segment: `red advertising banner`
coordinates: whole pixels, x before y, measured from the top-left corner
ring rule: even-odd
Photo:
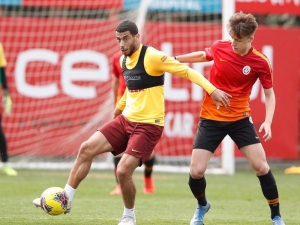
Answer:
[[[236,10],[237,11],[241,11],[249,13],[260,14],[283,14],[300,15],[300,1],[298,0],[236,0],[236,6],[235,4]]]
[[[76,0],[78,1],[70,0],[23,0],[22,3],[23,6],[33,6],[38,7],[36,6],[43,7],[60,7],[81,8],[122,8],[123,4],[123,0],[96,0],[98,1],[92,0]]]
[[[13,103],[13,113],[9,116],[4,115],[3,124],[9,145],[9,151],[13,154],[53,155],[75,154],[82,142],[102,124],[112,117],[113,104],[110,108],[106,106],[111,92],[111,81],[109,59],[118,48],[114,37],[116,22],[89,20],[45,19],[37,18],[1,18],[0,27],[7,32],[1,32],[0,39],[3,44],[8,63],[7,70],[9,85]],[[97,122],[91,124],[92,119],[97,117]],[[110,113],[104,113],[105,109]]]
[[[3,44],[8,62],[7,71],[9,85],[13,103],[13,113],[9,116],[3,115],[3,124],[9,145],[10,153],[16,155],[22,154],[39,155],[65,155],[76,154],[80,144],[88,138],[100,126],[111,119],[113,114],[113,101],[111,93],[111,85],[110,64],[112,56],[118,49],[114,35],[117,22],[104,21],[56,19],[19,18],[1,18],[0,25],[6,32],[0,32],[0,39]],[[263,143],[268,158],[285,159],[298,159],[298,129],[299,125],[298,110],[299,73],[300,43],[300,29],[269,28],[261,26],[257,32],[253,45],[269,57],[274,68],[274,88],[277,98],[276,111],[272,127],[273,131],[273,140]],[[183,78],[166,74],[165,92],[166,100],[166,113],[164,135],[155,150],[159,155],[186,156],[190,155],[195,132],[197,128],[199,111],[204,94],[203,90]],[[213,24],[203,25],[196,23],[155,23],[147,22],[144,27],[143,43],[147,44],[167,52],[171,55],[181,54],[202,49],[209,46],[217,36],[213,33],[221,34],[221,26]],[[265,109],[262,90],[259,83],[254,87],[250,102],[254,122],[257,130],[264,119]],[[190,64],[190,66],[208,77],[210,64]],[[212,30],[206,35],[196,35],[205,32],[208,28]],[[236,150],[236,156],[241,156],[240,152]]]

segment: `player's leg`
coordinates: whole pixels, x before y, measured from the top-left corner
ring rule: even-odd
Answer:
[[[205,213],[210,209],[210,204],[208,200],[207,201],[205,192],[206,188],[206,180],[204,174],[207,167],[210,159],[213,153],[204,149],[193,149],[192,154],[190,168],[189,186],[191,191],[196,199],[198,204],[195,212],[193,217],[190,222],[190,225],[202,225],[203,223]]]
[[[0,150],[1,160],[3,164],[2,171],[5,174],[9,176],[17,176],[17,171],[13,169],[9,164],[8,166],[8,159],[7,146],[7,142],[5,137],[4,132],[2,128],[1,119],[2,121],[2,117],[0,114]]]
[[[243,147],[241,149],[247,159],[254,170],[259,180],[261,186],[262,192],[268,203],[271,211],[271,219],[273,220],[273,224],[284,225],[284,224],[281,218],[279,206],[279,196],[277,187],[275,179],[266,160],[265,152],[261,144],[254,144]]]
[[[126,123],[128,123],[124,116],[120,115],[103,126],[99,128],[97,132],[92,135],[88,140],[82,144],[79,150],[77,157],[73,166],[70,173],[68,181],[65,187],[65,191],[66,191],[71,201],[76,190],[81,181],[85,178],[89,171],[94,157],[100,154],[107,152],[112,152],[112,154],[117,155],[121,154],[126,148],[128,142],[128,138],[126,130]],[[67,214],[69,211],[67,209]]]
[[[117,169],[117,173],[122,192],[122,196],[124,204],[124,210],[123,215],[120,221],[119,225],[126,225],[124,224],[132,225],[136,224],[134,208],[135,204],[136,188],[132,178],[133,171],[139,166],[141,166],[150,156],[155,146],[158,142],[161,137],[163,131],[163,127],[155,125],[147,124],[142,124],[132,123],[128,122],[126,130],[131,134],[126,150],[119,163]]]
[[[116,170],[117,172],[117,166],[121,159],[121,156],[115,156],[114,159],[114,172],[117,185],[116,186],[110,193],[110,195],[121,195],[121,190],[120,185],[118,180]]]
[[[119,224],[134,224],[136,223],[134,207],[135,207],[135,203],[136,189],[135,185],[133,181],[132,175],[134,171],[141,163],[141,159],[131,155],[125,153],[122,157],[118,165],[117,172],[118,178],[120,185],[122,193],[122,196],[124,204],[124,212]]]
[[[75,189],[79,186],[80,182],[86,177],[90,170],[93,159],[96,156],[103,153],[112,151],[113,149],[111,145],[103,134],[99,131],[97,131],[86,141],[81,144],[77,157],[73,166],[70,173],[68,181],[68,185]]]
[[[121,115],[115,119],[107,123],[91,136],[88,140],[81,144],[77,157],[71,170],[69,176],[67,183],[64,188],[69,198],[69,205],[71,203],[76,190],[82,180],[86,177],[90,170],[92,162],[94,157],[100,154],[107,152],[112,152],[115,156],[123,152],[126,147],[128,140],[123,128],[123,123],[125,119]],[[39,198],[33,201],[34,205],[40,206]],[[66,213],[70,212],[71,204],[67,209]]]
[[[79,149],[76,159],[70,172],[69,177],[64,189],[68,195],[69,201],[69,205],[67,211],[64,213],[69,213],[71,209],[71,204],[72,200],[77,188],[83,179],[86,177],[90,170],[92,162],[94,157],[105,152],[109,152],[113,150],[113,148],[104,135],[99,131],[97,131],[86,141],[82,143]],[[40,198],[38,198],[33,200],[33,204],[36,206],[41,206]]]
[[[109,152],[113,150],[112,146],[107,140],[105,136],[99,131],[97,131],[85,142],[81,144],[77,157],[69,175],[69,177],[64,189],[69,197],[69,205],[67,211],[64,213],[69,213],[71,209],[71,204],[72,200],[77,188],[83,179],[86,177],[90,170],[92,162],[94,157],[105,152]]]
[[[206,188],[205,172],[209,163],[209,161],[213,153],[225,136],[226,134],[224,130],[219,128],[225,125],[219,122],[208,120],[202,119],[199,123],[197,132],[195,137],[191,159],[190,167],[190,171],[189,184],[191,191],[197,200],[198,204],[195,212],[193,217],[190,222],[190,225],[202,225],[203,223],[205,213],[209,210],[211,204],[207,201],[205,192]]]
[[[153,168],[155,161],[155,155],[154,151],[153,151],[150,157],[144,164],[144,177],[143,190],[144,194],[153,194],[155,190],[155,188],[153,178],[152,176]]]
[[[267,199],[271,212],[271,218],[274,225],[285,225],[281,218],[279,206],[279,197],[276,182],[268,164],[266,158],[265,152],[261,143],[258,137],[259,137],[252,122],[251,118],[248,119],[244,119],[236,122],[235,127],[230,135],[249,162],[251,166],[255,172],[260,182],[261,187],[263,195]]]

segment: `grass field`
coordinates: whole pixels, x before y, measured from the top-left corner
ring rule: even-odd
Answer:
[[[32,205],[32,200],[37,197],[47,188],[53,186],[64,187],[69,171],[46,171],[22,170],[17,177],[10,177],[0,174],[0,224],[11,225],[24,225],[28,224],[41,225],[75,225],[79,224],[90,225],[118,225],[117,219],[121,217],[123,210],[123,204],[120,196],[110,196],[109,192],[115,187],[115,180],[112,171],[92,171],[78,189],[73,201],[71,214],[56,216],[50,216]],[[205,225],[271,225],[269,208],[261,192],[258,180],[252,171],[238,171],[234,176],[216,175],[206,175],[208,185],[207,194],[212,206],[205,218]],[[196,206],[196,201],[191,194],[188,185],[188,174],[171,174],[154,172],[154,178],[156,186],[156,192],[152,195],[143,195],[142,190],[142,173],[136,172],[134,177],[137,188],[136,209],[137,225],[188,225]],[[300,225],[300,175],[285,175],[282,170],[273,170],[280,193],[282,218],[284,218],[286,225]]]

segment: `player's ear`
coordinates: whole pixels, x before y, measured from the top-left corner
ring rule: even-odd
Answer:
[[[140,34],[139,33],[135,35],[135,38],[138,39],[140,38]]]
[[[249,37],[249,41],[252,42],[253,42],[254,38],[254,35],[252,35]]]

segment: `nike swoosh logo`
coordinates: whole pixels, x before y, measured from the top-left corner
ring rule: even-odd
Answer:
[[[259,139],[259,137],[257,136],[254,137],[257,139]]]
[[[227,60],[220,58],[221,63],[222,62],[226,62]]]
[[[141,152],[134,149],[132,149],[132,152],[136,152],[139,153]]]

